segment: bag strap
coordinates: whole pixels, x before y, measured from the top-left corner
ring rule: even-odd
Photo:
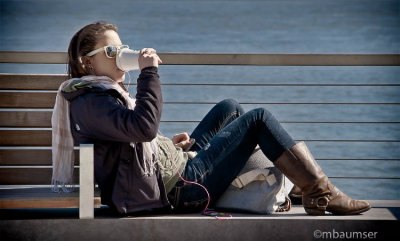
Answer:
[[[276,181],[274,174],[267,175],[269,174],[269,170],[267,169],[257,168],[259,169],[254,169],[239,176],[231,183],[234,186],[240,189],[246,186],[250,183],[254,181],[267,181],[267,182],[270,186],[274,184]]]

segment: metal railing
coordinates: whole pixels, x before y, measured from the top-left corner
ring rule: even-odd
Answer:
[[[243,65],[266,66],[400,66],[400,54],[238,54],[200,53],[159,53],[160,58],[162,58],[165,65]],[[19,63],[42,64],[65,64],[67,61],[67,54],[64,52],[40,52],[18,51],[2,51],[0,54],[0,63]]]
[[[158,53],[163,60],[163,65],[234,65],[257,66],[400,66],[400,54],[226,54],[204,53]],[[4,51],[0,53],[0,63],[18,63],[41,64],[66,64],[68,55],[64,52],[30,52]],[[279,86],[303,86],[344,87],[357,87],[370,86],[398,87],[400,84],[382,84],[378,83],[358,84],[288,84],[262,83],[258,84],[234,83],[162,83],[166,86],[234,86],[243,87],[250,86],[254,87]],[[297,105],[400,105],[400,102],[241,102],[241,104],[284,105],[284,104]],[[281,121],[281,123],[308,124],[400,124],[399,120],[391,121]],[[328,140],[310,139],[304,141],[313,142],[372,142],[399,143],[400,139],[384,140]],[[321,158],[317,160],[357,160],[366,161],[370,160],[385,161],[400,161],[397,157],[395,158]],[[165,104],[181,105],[182,104],[194,104],[199,105],[204,104],[211,105],[218,102],[196,101],[166,101]],[[398,180],[400,177],[331,177],[329,178],[348,179],[391,179]],[[161,122],[170,123],[198,123],[200,120],[164,120]]]

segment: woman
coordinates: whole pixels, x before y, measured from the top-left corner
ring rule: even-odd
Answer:
[[[159,208],[171,205],[178,209],[204,207],[208,200],[206,192],[197,185],[185,183],[178,178],[180,173],[186,180],[198,182],[206,187],[211,197],[211,204],[215,202],[241,170],[252,153],[257,144],[278,169],[300,188],[303,198],[303,205],[307,214],[322,215],[327,211],[336,214],[355,214],[364,212],[370,209],[368,202],[351,199],[331,184],[303,142],[296,144],[271,113],[262,107],[245,113],[242,107],[232,99],[225,100],[217,104],[203,119],[190,136],[186,133],[181,133],[174,136],[172,140],[157,134],[162,111],[162,96],[159,77],[157,73],[161,61],[154,49],[148,48],[140,50],[139,65],[141,72],[137,81],[136,102],[129,96],[122,83],[125,73],[117,68],[115,56],[119,48],[124,48],[118,35],[116,26],[105,22],[97,22],[86,26],[73,36],[68,51],[68,72],[71,79],[64,82],[60,87],[53,115],[53,158],[54,164],[53,183],[64,185],[70,183],[72,174],[70,167],[73,143],[71,133],[76,144],[94,143],[95,157],[95,176],[101,190],[102,202],[117,209],[122,214],[152,208]]]

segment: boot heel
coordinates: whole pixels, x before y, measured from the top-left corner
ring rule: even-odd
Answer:
[[[316,215],[321,216],[325,215],[325,211],[323,210],[316,209],[310,208],[304,208],[307,214],[312,215]]]

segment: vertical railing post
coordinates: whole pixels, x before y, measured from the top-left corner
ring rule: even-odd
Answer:
[[[93,144],[81,144],[79,153],[80,153],[79,183],[80,187],[79,192],[79,219],[94,219],[94,151]]]

